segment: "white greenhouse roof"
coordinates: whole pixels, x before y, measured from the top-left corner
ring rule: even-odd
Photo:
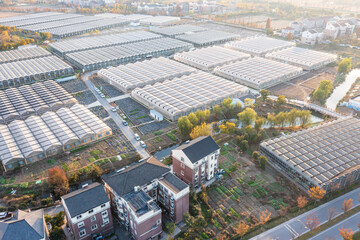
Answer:
[[[241,36],[239,35],[227,32],[220,31],[214,30],[208,30],[206,31],[198,32],[176,36],[176,38],[184,41],[192,43],[198,46],[209,45],[220,43],[237,39]]]
[[[164,27],[155,27],[149,30],[151,31],[155,33],[156,33],[171,37],[187,33],[198,32],[205,31],[209,29],[205,28],[199,26],[187,24],[183,24],[185,25],[179,25]]]
[[[296,43],[267,37],[263,36],[259,37],[252,37],[244,39],[239,41],[235,41],[227,43],[225,46],[226,47],[247,53],[257,56],[263,56],[267,53],[287,48],[292,47],[296,45]]]
[[[26,48],[13,50],[5,51],[1,51],[0,54],[0,64],[3,63],[13,62],[16,61],[30,59],[40,57],[49,56],[52,54],[49,52],[41,47],[28,47]]]
[[[192,51],[179,53],[175,53],[174,59],[200,69],[203,70],[209,70],[217,66],[227,64],[235,61],[240,60],[246,59],[252,57],[248,54],[242,53],[238,51],[233,50],[217,46],[203,48]]]
[[[177,22],[181,20],[180,17],[164,16],[157,16],[153,17],[149,16],[146,18],[139,19],[141,24],[152,25],[163,25],[172,23]]]

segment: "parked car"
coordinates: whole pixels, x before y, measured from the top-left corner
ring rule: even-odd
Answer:
[[[144,142],[142,141],[139,142],[141,147],[145,148],[146,146]]]
[[[103,98],[105,98],[105,95],[103,94],[99,95]]]
[[[123,125],[125,126],[129,126],[128,125],[127,121],[123,121]]]
[[[140,139],[139,135],[135,133],[134,136],[137,141],[140,141]]]
[[[112,112],[116,112],[116,108],[113,107],[111,110]]]

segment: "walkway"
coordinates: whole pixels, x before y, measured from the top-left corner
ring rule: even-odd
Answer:
[[[347,117],[343,115],[334,111],[328,109],[324,107],[322,107],[312,103],[309,103],[298,100],[294,100],[290,99],[289,102],[290,103],[291,103],[298,106],[314,110],[315,111],[325,115],[328,115],[335,118],[342,118]]]
[[[344,201],[350,198],[353,199],[354,208],[355,207],[360,205],[359,201],[360,187],[331,201],[323,204],[316,208],[311,210],[280,225],[254,237],[250,240],[287,240],[293,239],[300,236],[309,231],[305,224],[306,222],[306,216],[314,214],[319,218],[321,224],[325,224],[328,220],[328,209],[335,209],[338,213],[335,217],[340,215],[344,212],[341,209]],[[358,220],[356,224],[360,224]],[[322,240],[325,238],[320,238]]]
[[[105,99],[109,102],[112,102],[126,98],[130,97],[130,94],[126,94],[118,96],[111,98],[107,98]],[[101,103],[98,101],[96,101],[92,103],[88,105],[87,104],[87,108],[95,107],[97,106],[101,106]],[[98,93],[93,93],[96,94]]]
[[[128,139],[132,145],[133,145],[136,150],[142,157],[143,158],[147,158],[150,156],[145,149],[141,147],[139,143],[134,137],[134,133],[129,127],[122,124],[123,120],[117,112],[113,112],[111,111],[112,107],[106,98],[102,98],[96,93],[95,89],[95,85],[89,79],[89,77],[95,72],[88,72],[83,75],[83,77],[84,81],[87,86],[93,93],[98,100],[98,101],[104,108],[109,114],[116,124]]]

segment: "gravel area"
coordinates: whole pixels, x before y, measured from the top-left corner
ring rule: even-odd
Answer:
[[[101,119],[105,118],[109,116],[109,113],[105,110],[103,106],[97,106],[95,107],[89,108],[90,112],[91,111],[97,116]]]
[[[92,81],[96,87],[101,87],[105,96],[107,96],[111,98],[123,95],[124,93],[113,86],[106,82],[100,78],[99,77],[95,77]]]
[[[121,109],[134,125],[137,125],[152,121],[152,120],[149,116],[150,111],[142,105],[137,102],[131,98],[126,98],[119,100],[115,101],[115,102]]]
[[[87,88],[85,84],[79,79],[73,79],[75,80],[71,80],[64,82],[59,83],[64,89],[71,93],[74,93],[86,90]]]
[[[143,134],[144,135],[145,135],[152,132],[157,131],[164,128],[168,127],[171,124],[167,121],[165,120],[161,122],[152,122],[148,124],[142,125],[136,128]]]
[[[79,92],[72,95],[78,100],[78,101],[80,104],[87,105],[92,103],[98,100],[96,98],[90,90],[86,90],[86,91]]]
[[[113,131],[113,135],[116,136],[115,139],[109,140],[107,140],[108,145],[109,144],[120,152],[123,153],[129,152],[136,151],[132,144],[130,142],[111,118],[104,121],[112,130]]]

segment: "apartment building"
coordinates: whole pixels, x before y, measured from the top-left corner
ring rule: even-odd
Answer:
[[[99,236],[100,234],[103,236],[110,234],[114,230],[109,198],[102,184],[96,183],[88,185],[84,185],[82,188],[65,195],[61,197],[62,204],[64,208],[66,219],[73,235],[76,240],[93,239],[93,236]]]
[[[216,172],[218,169],[218,157],[220,152],[220,148],[211,136],[203,136],[197,138],[182,145],[172,151],[173,165],[173,170],[176,176],[177,176],[186,183],[187,183],[195,187],[199,187],[203,183],[210,180],[215,177]]]
[[[121,223],[131,234],[136,240],[157,239],[162,232],[162,217],[164,216],[177,223],[183,219],[183,215],[188,212],[189,206],[189,186],[171,173],[169,168],[153,157],[150,158],[137,164],[107,175],[103,176],[104,185],[110,198],[111,204],[113,209]]]

